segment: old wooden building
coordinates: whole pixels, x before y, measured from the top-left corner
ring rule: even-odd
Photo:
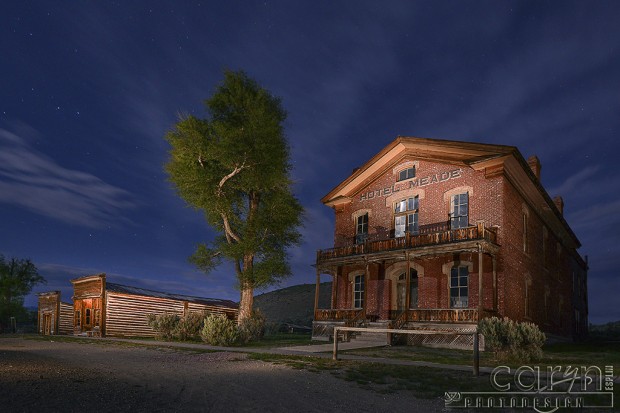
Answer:
[[[73,334],[72,316],[73,312],[73,305],[61,301],[61,295],[60,291],[52,291],[38,294],[38,330],[40,334],[48,335],[65,334]]]
[[[587,264],[577,251],[581,244],[563,216],[562,198],[551,199],[540,182],[541,162],[534,156],[526,161],[516,147],[419,138],[399,137],[328,193],[321,201],[335,212],[334,247],[316,252],[317,294],[313,332],[315,338],[329,338],[335,325],[421,329],[455,329],[474,325],[482,318],[494,315],[538,324],[548,334],[570,338],[580,338],[587,332],[588,318],[587,285]],[[332,281],[331,308],[317,308],[319,284],[323,274],[328,274]]]
[[[155,331],[148,325],[148,315],[153,314],[157,315],[167,313],[182,315],[191,312],[203,312],[224,314],[230,318],[236,319],[238,311],[238,304],[229,300],[195,297],[161,292],[107,282],[105,274],[98,274],[70,280],[74,287],[73,306],[73,333],[100,336],[148,337],[155,335]]]

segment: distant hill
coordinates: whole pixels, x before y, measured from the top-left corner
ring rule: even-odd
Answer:
[[[589,329],[590,337],[594,338],[611,339],[620,340],[620,321],[614,321],[616,322],[611,322],[601,325],[593,325],[591,324]]]
[[[314,306],[315,284],[301,284],[261,294],[254,297],[254,308],[262,311],[268,322],[275,323],[287,323],[311,327],[312,323]],[[332,282],[327,282],[320,285],[319,308],[329,308],[330,303]]]

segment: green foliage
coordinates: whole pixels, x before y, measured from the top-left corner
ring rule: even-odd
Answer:
[[[608,340],[620,340],[620,321],[616,321],[600,325],[596,325],[590,324],[589,329],[589,334],[591,338],[601,339]]]
[[[169,313],[165,313],[158,315],[150,314],[148,317],[148,325],[154,329],[156,333],[156,338],[163,340],[170,340],[174,338],[174,333],[179,323],[179,316],[175,314]]]
[[[291,191],[289,152],[282,125],[287,116],[279,98],[273,96],[242,72],[227,71],[223,82],[206,104],[209,116],[203,120],[190,115],[182,118],[166,136],[171,148],[165,170],[179,195],[193,208],[204,211],[207,221],[219,235],[211,243],[199,245],[190,261],[207,273],[225,259],[232,261],[235,266],[238,285],[243,291],[274,284],[291,273],[287,260],[287,248],[299,242],[300,235],[297,229],[301,223],[302,207]],[[244,315],[246,307],[241,303]]]
[[[260,341],[265,334],[265,318],[263,314],[258,310],[256,310],[247,318],[240,323],[238,327],[239,331],[239,338],[242,343],[248,343],[254,341]]]
[[[546,339],[545,335],[535,324],[526,322],[516,322],[506,317],[502,319],[494,317],[484,319],[479,322],[479,332],[484,335],[486,348],[494,353],[496,360],[513,360],[521,362],[527,362],[534,359],[538,359],[542,357],[542,347]]]
[[[8,326],[10,317],[15,317],[19,319],[27,318],[27,312],[23,306],[24,297],[29,294],[34,286],[41,283],[46,283],[46,280],[39,274],[35,265],[28,259],[19,259],[13,258],[6,260],[4,256],[0,254],[0,332],[3,326]]]
[[[178,322],[173,331],[174,338],[182,341],[193,340],[199,340],[202,327],[205,316],[204,312],[189,312],[178,320]]]
[[[229,346],[235,344],[239,339],[239,332],[236,323],[232,320],[228,319],[225,315],[219,314],[214,314],[207,316],[204,320],[204,325],[201,334],[202,340],[211,345],[222,346]]]

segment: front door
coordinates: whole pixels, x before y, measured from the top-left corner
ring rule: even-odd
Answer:
[[[397,284],[397,297],[396,295],[397,303],[397,309],[399,312],[404,310],[406,306],[406,282],[403,280],[399,280]]]
[[[50,335],[51,333],[51,314],[47,313],[43,315],[44,334],[45,335]]]

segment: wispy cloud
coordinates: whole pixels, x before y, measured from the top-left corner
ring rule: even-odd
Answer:
[[[163,292],[203,297],[227,299],[238,301],[238,294],[230,289],[229,281],[224,274],[218,274],[208,277],[203,274],[204,281],[201,285],[194,282],[188,284],[189,273],[185,272],[176,277],[171,276],[165,279],[149,277],[142,277],[103,270],[99,268],[89,268],[52,263],[37,264],[38,272],[46,279],[47,283],[36,286],[33,291],[26,299],[26,306],[36,306],[36,293],[48,291],[61,291],[62,301],[69,302],[73,294],[73,289],[70,280],[84,276],[105,273],[107,281],[120,284]]]
[[[65,168],[30,146],[27,140],[5,129],[0,129],[0,202],[24,208],[38,214],[56,219],[66,223],[93,228],[99,228],[120,223],[129,223],[128,219],[123,219],[121,212],[125,209],[132,209],[137,206],[130,193],[121,188],[108,184],[92,174]]]

